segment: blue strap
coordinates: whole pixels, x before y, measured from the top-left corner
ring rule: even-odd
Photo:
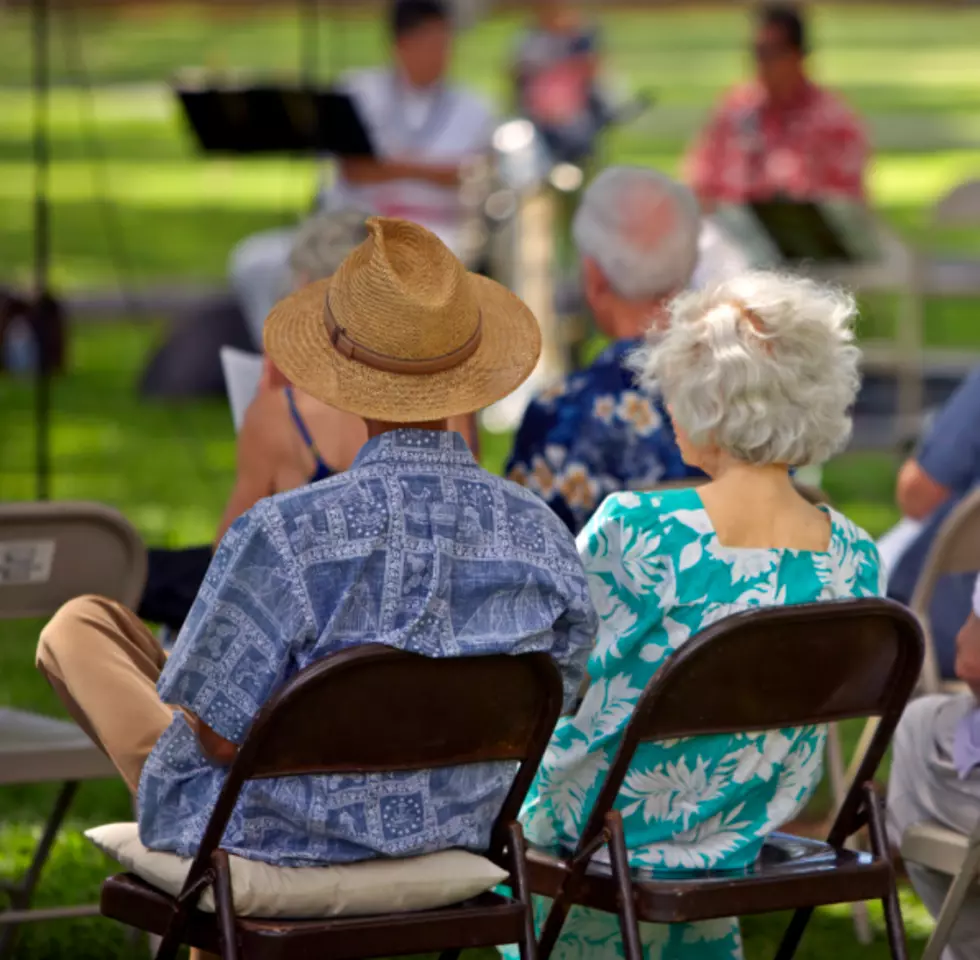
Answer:
[[[325,478],[331,474],[330,469],[323,460],[309,431],[296,405],[294,391],[292,386],[286,386],[285,391],[291,416],[297,429],[305,443],[314,457],[316,469],[313,480]]]

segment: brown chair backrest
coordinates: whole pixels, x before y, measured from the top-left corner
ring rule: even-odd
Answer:
[[[873,742],[865,756],[843,807],[852,817],[861,798],[860,785],[870,779],[881,760],[921,669],[923,650],[922,632],[914,616],[902,605],[874,597],[765,608],[735,614],[710,625],[673,654],[655,676],[637,704],[583,836],[583,844],[602,829],[605,815],[614,801],[634,752],[641,742],[702,735],[769,730],[874,716],[882,718]]]
[[[19,502],[0,504],[0,619],[17,619],[52,615],[65,601],[84,594],[97,594],[133,607],[137,605],[145,584],[147,564],[146,550],[138,534],[121,514],[101,504],[78,502]]]
[[[680,480],[665,481],[648,488],[646,492],[653,492],[679,489],[696,488],[709,482],[707,478],[697,477],[693,477]],[[832,502],[827,494],[820,488],[806,484],[794,482],[797,491],[810,503],[818,506],[822,505],[831,506]]]
[[[431,658],[374,644],[359,646],[331,655],[303,670],[276,694],[259,712],[230,770],[189,875],[188,884],[210,865],[210,855],[218,846],[243,784],[246,780],[304,774],[361,773],[425,769],[492,761],[513,761],[521,765],[492,832],[491,857],[501,858],[507,826],[517,815],[562,709],[562,680],[553,659],[545,653],[449,658]]]
[[[917,580],[909,606],[923,625],[927,645],[922,680],[923,691],[927,693],[939,692],[943,686],[932,639],[929,612],[936,586],[941,577],[952,574],[980,572],[980,486],[965,497],[948,515],[937,532]]]

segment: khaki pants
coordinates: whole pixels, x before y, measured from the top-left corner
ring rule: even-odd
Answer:
[[[75,599],[64,605],[42,631],[37,652],[37,666],[54,688],[75,721],[109,757],[132,793],[136,795],[142,767],[153,746],[172,721],[173,710],[160,701],[155,687],[167,657],[155,638],[134,613],[116,602],[89,596]]]
[[[37,649],[37,666],[51,684],[75,721],[108,756],[135,797],[142,769],[153,746],[172,721],[174,710],[161,702],[155,688],[167,656],[149,630],[134,613],[122,605],[100,597],[86,596],[65,603],[42,632]],[[191,960],[203,960],[211,955],[192,949]]]
[[[968,835],[972,832],[980,815],[980,771],[975,770],[967,779],[960,779],[952,761],[953,740],[958,723],[976,705],[972,695],[936,696],[920,697],[907,707],[893,739],[893,759],[888,796],[889,833],[892,842],[897,848],[905,831],[914,823],[928,820]],[[942,960],[980,960],[980,893],[974,888],[963,904]],[[938,916],[952,879],[922,866],[909,863],[907,869],[914,888],[933,917]]]

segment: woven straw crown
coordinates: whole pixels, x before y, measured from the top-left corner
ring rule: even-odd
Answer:
[[[265,323],[264,340],[268,355],[292,384],[325,403],[369,419],[398,423],[427,423],[478,410],[512,392],[532,372],[541,350],[540,330],[532,313],[513,293],[491,279],[470,273],[436,235],[417,224],[375,217],[367,222],[368,238],[348,256],[333,277],[311,283],[278,302]]]
[[[341,264],[328,293],[329,312],[347,338],[366,349],[385,357],[421,361],[451,356],[464,349],[479,334],[481,313],[466,268],[435,236],[402,221],[375,218],[368,221],[369,237]]]

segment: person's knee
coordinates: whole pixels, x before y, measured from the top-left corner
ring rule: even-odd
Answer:
[[[85,637],[90,634],[90,628],[111,619],[112,602],[103,597],[87,595],[75,598],[63,604],[41,631],[36,656],[36,665],[47,673],[55,663],[63,665],[81,652],[79,648],[85,646]]]

